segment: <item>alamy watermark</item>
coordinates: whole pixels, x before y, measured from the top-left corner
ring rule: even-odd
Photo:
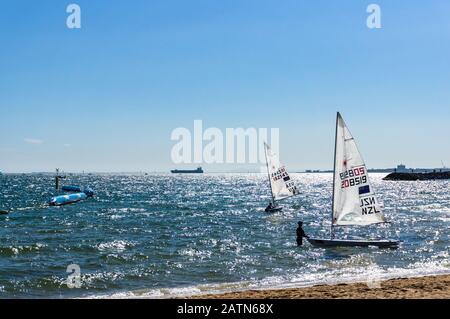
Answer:
[[[377,4],[370,4],[367,8],[366,12],[371,14],[367,17],[366,24],[368,29],[381,29],[382,25],[381,24],[381,7]]]
[[[381,20],[381,8],[379,4],[372,3],[367,6],[366,12],[370,14],[367,18],[366,22],[367,28],[372,29],[382,29]],[[81,8],[77,3],[72,3],[67,6],[66,11],[69,15],[66,20],[66,24],[67,28],[72,29],[81,29]]]
[[[72,29],[81,29],[81,7],[77,4],[73,3],[75,4],[69,4],[66,9],[66,12],[70,14],[67,18],[66,20],[66,24],[67,28]]]
[[[77,264],[72,264],[67,267],[66,272],[71,274],[69,274],[66,281],[67,287],[71,289],[76,288],[81,288],[82,284],[81,279],[81,269],[79,265]]]
[[[171,134],[171,140],[178,142],[172,147],[171,154],[171,158],[174,164],[200,164],[204,163],[209,164],[266,164],[265,155],[264,142],[270,144],[274,152],[279,154],[279,128],[226,128],[224,131],[218,128],[212,127],[204,130],[202,120],[194,120],[193,132],[187,128],[182,127],[174,129]]]
[[[379,279],[369,277],[366,281],[366,285],[367,285],[369,289],[381,289],[382,287],[381,285],[383,281]]]

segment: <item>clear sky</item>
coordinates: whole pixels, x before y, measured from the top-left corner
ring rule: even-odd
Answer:
[[[112,1],[92,0],[54,1],[2,0],[0,9],[0,171],[8,172],[51,171],[57,166],[69,171],[165,171],[176,166],[171,161],[170,152],[174,142],[170,140],[171,131],[179,126],[192,129],[194,120],[202,119],[205,127],[269,127],[280,127],[281,160],[293,170],[332,167],[335,112],[340,110],[355,137],[369,167],[392,167],[401,162],[413,167],[439,167],[442,160],[450,167],[450,4],[449,0],[371,1],[324,0],[314,1],[288,0],[116,0]],[[82,11],[82,29],[73,31],[66,27],[66,6],[72,2],[79,4]],[[382,29],[368,29],[366,8],[371,2],[381,6]],[[206,169],[221,170],[225,167],[204,165]]]

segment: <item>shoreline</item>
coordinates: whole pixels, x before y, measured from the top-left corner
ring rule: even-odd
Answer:
[[[434,276],[412,277],[383,280],[366,283],[345,283],[326,285],[316,285],[311,287],[252,290],[214,294],[194,295],[185,298],[188,299],[450,299],[450,275],[432,275]]]

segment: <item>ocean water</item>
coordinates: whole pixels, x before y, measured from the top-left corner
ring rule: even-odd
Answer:
[[[0,175],[0,209],[13,211],[8,215],[0,217],[0,298],[115,298],[140,297],[163,298],[201,293],[220,292],[276,287],[298,287],[321,283],[360,281],[371,283],[393,277],[450,273],[450,208],[449,181],[409,182],[382,182],[383,174],[371,174],[371,180],[385,207],[385,213],[391,224],[363,227],[339,228],[338,237],[372,237],[401,239],[400,249],[352,248],[319,249],[306,244],[302,247],[296,247],[295,234],[297,221],[304,220],[307,234],[328,236],[332,174],[292,174],[301,191],[301,195],[283,202],[284,211],[274,214],[264,213],[270,195],[266,174],[234,174],[176,175],[161,174],[157,175],[88,175],[72,176],[62,184],[90,185],[97,194],[94,198],[66,207],[46,207],[45,202],[54,195],[52,177],[33,175]],[[67,266],[78,264],[81,271],[81,288],[67,287]]]

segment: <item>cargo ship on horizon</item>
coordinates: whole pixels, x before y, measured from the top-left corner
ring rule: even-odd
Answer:
[[[204,173],[202,167],[198,167],[197,169],[193,170],[182,170],[174,169],[176,170],[171,170],[171,173],[176,174],[200,174]]]

